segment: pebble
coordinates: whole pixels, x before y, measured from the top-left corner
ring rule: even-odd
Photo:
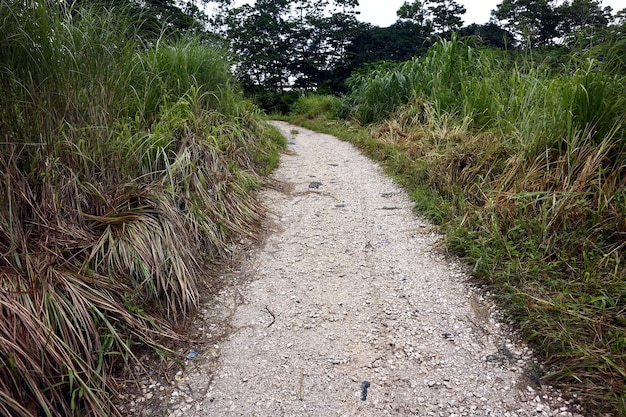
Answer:
[[[241,264],[249,278],[239,281],[223,273],[224,287],[204,309],[199,326],[211,330],[212,343],[193,347],[203,354],[188,363],[191,368],[175,372],[176,381],[144,384],[148,389],[135,409],[165,410],[159,414],[174,417],[203,417],[209,415],[256,415],[260,417],[283,415],[361,415],[365,416],[408,415],[455,417],[511,417],[552,416],[575,417],[553,391],[543,387],[540,394],[529,386],[518,391],[520,372],[532,358],[532,352],[519,342],[506,323],[497,320],[498,311],[484,294],[467,286],[466,268],[432,247],[441,240],[436,230],[414,215],[411,202],[393,183],[348,144],[333,141],[326,136],[313,138],[306,129],[299,128],[298,141],[275,175],[290,191],[269,190],[261,192],[271,210],[269,228],[279,225]],[[469,303],[473,296],[486,308],[486,318],[480,319],[480,330],[468,322],[478,320]],[[275,325],[267,329],[266,308],[278,313]],[[359,400],[364,382],[371,382],[365,403]],[[502,346],[511,354],[499,363]],[[226,339],[214,339],[215,335],[233,330]],[[164,400],[157,408],[154,391]],[[341,163],[330,172],[328,163]],[[393,206],[397,210],[381,210],[376,208]],[[227,318],[224,323],[210,317]],[[498,359],[487,363],[486,357]]]

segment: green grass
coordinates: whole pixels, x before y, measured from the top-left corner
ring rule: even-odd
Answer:
[[[38,1],[29,8],[18,7],[15,2],[0,0],[0,237],[0,414],[15,416],[107,416],[119,414],[112,404],[119,386],[115,378],[127,378],[135,365],[134,348],[148,346],[166,358],[181,359],[167,346],[184,339],[183,332],[200,300],[200,286],[206,285],[207,265],[221,260],[228,241],[242,234],[252,234],[263,213],[253,194],[276,164],[285,139],[263,123],[257,110],[241,96],[229,72],[230,64],[219,49],[195,40],[143,42],[121,10],[71,9]]]
[[[488,287],[544,361],[541,381],[558,386],[581,401],[592,412],[626,416],[626,262],[626,180],[624,75],[605,70],[602,62],[579,60],[557,74],[525,59],[515,60],[497,51],[475,50],[455,41],[435,45],[424,58],[354,76],[352,92],[345,98],[353,118],[339,121],[326,116],[315,120],[294,114],[290,120],[352,141],[382,164],[412,194],[418,208],[436,223],[441,224],[450,250],[467,260],[479,284]]]
[[[343,101],[337,97],[331,96],[307,95],[298,99],[293,106],[293,111],[302,116],[313,119],[318,118],[322,118],[337,119],[346,112]]]

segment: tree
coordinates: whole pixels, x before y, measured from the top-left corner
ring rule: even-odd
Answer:
[[[237,61],[235,69],[238,78],[248,90],[252,90],[254,86],[263,86],[267,89],[277,91],[289,84],[288,64],[290,57],[291,46],[286,36],[291,31],[291,23],[285,19],[289,8],[289,0],[258,0],[253,7],[247,4],[230,10],[225,20],[227,27],[226,33],[232,53]]]
[[[429,8],[431,13],[434,30],[438,32],[446,32],[455,31],[461,28],[463,24],[463,21],[460,16],[466,13],[465,7],[452,0],[431,0]]]
[[[168,35],[183,32],[193,32],[207,35],[207,24],[211,23],[211,18],[204,10],[211,4],[216,3],[222,7],[227,7],[232,0],[188,0],[184,1],[170,0],[60,0],[58,1],[76,9],[82,6],[87,6],[115,8],[121,13],[129,15],[131,21],[137,25],[139,35],[147,39],[153,39],[158,38],[164,34]]]
[[[386,28],[368,25],[364,27],[360,34],[356,36],[352,44],[348,49],[352,68],[356,69],[368,63],[386,60],[400,62],[409,60],[426,52],[432,44],[431,29],[425,26],[407,21],[399,21]]]
[[[578,41],[584,40],[587,45],[592,45],[597,35],[605,32],[608,27],[609,23],[612,19],[610,7],[602,8],[599,1],[591,0],[574,0],[570,1],[566,1],[556,9],[559,16],[558,30],[561,36],[565,39],[566,43],[571,44]]]
[[[295,61],[293,75],[295,79],[294,86],[306,89],[318,88],[324,82],[335,69],[345,64],[347,48],[357,33],[360,25],[355,16],[358,2],[351,0],[336,0],[331,2],[327,0],[307,1],[301,3],[308,3],[308,13],[302,17],[294,27],[294,33],[291,37],[294,43],[301,42],[303,47],[299,49],[300,53]],[[304,30],[304,37],[300,34]]]
[[[249,94],[263,90],[277,92],[293,87],[312,89],[318,86],[338,67],[345,63],[347,49],[355,35],[359,24],[355,17],[355,9],[358,4],[358,0],[257,0],[254,6],[246,5],[230,10],[227,17],[225,34],[236,62],[236,72]]]
[[[293,2],[292,11],[294,22],[291,32],[289,36],[291,45],[292,53],[290,64],[290,73],[295,75],[294,85],[299,88],[308,89],[313,87],[317,82],[319,77],[319,73],[318,69],[321,64],[320,35],[317,29],[323,20],[323,13],[329,2],[325,0],[315,2],[307,0],[299,0]]]
[[[492,11],[492,16],[501,23],[502,27],[513,33],[521,39],[523,39],[531,46],[539,46],[552,44],[558,35],[557,27],[558,23],[558,18],[557,13],[551,1],[547,0],[505,0]]]
[[[409,22],[417,25],[424,26],[430,26],[431,23],[429,10],[426,7],[425,3],[419,0],[415,0],[411,3],[405,1],[396,13],[398,17],[400,22]]]
[[[460,16],[466,12],[465,7],[452,0],[429,0],[425,1],[415,0],[411,3],[405,1],[396,13],[400,22],[409,22],[429,28],[433,31],[440,33],[444,33],[457,30],[462,26],[463,22]]]
[[[626,27],[626,8],[625,8],[616,13],[616,14],[614,18],[614,22],[616,26],[619,26]]]
[[[232,6],[234,0],[191,0],[192,3],[198,1],[203,5],[203,9],[206,10],[208,27],[212,32],[223,35],[224,33],[226,23],[225,21]]]
[[[494,47],[502,49],[513,48],[518,44],[511,33],[492,22],[483,25],[472,24],[461,29],[458,32],[460,36],[473,38],[473,43],[477,46],[481,46]]]

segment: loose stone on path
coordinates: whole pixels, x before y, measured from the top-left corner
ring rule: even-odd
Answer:
[[[212,304],[213,314],[229,318],[230,334],[209,356],[199,350],[171,387],[153,394],[164,398],[157,413],[151,405],[152,415],[201,417],[210,416],[495,416],[500,417],[549,416],[576,417],[575,407],[560,398],[557,392],[536,385],[532,370],[536,365],[529,349],[518,342],[507,326],[498,322],[493,305],[468,285],[464,267],[440,253],[436,228],[414,214],[408,197],[381,169],[348,143],[298,127],[281,122],[274,122],[291,144],[274,176],[283,186],[263,191],[262,196],[269,209],[268,226],[272,231],[241,268],[249,279],[242,284],[225,288]]]

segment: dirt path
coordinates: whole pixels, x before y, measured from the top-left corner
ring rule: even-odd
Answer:
[[[223,344],[216,344],[190,361],[188,371],[179,374],[174,388],[150,386],[165,404],[161,411],[152,410],[153,415],[180,416],[476,416],[574,416],[569,405],[554,394],[541,390],[533,381],[533,362],[527,349],[514,341],[508,330],[494,319],[493,307],[467,285],[462,266],[442,256],[433,226],[413,215],[409,198],[378,167],[348,144],[331,137],[279,122],[278,126],[291,143],[274,177],[285,184],[282,191],[269,190],[264,193],[274,231],[234,276],[245,283],[225,290],[207,315],[216,314],[234,330]],[[202,330],[210,334],[218,334],[215,322]]]

